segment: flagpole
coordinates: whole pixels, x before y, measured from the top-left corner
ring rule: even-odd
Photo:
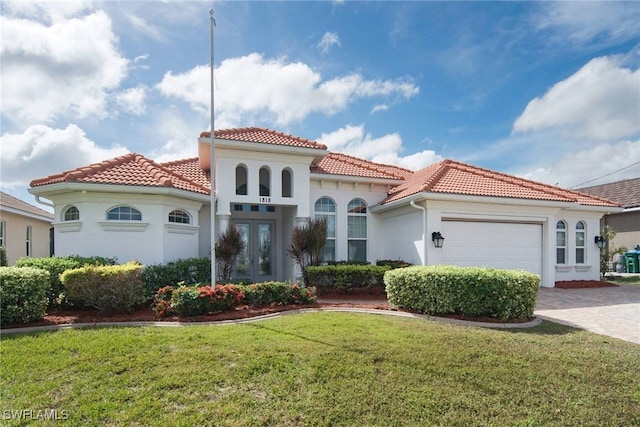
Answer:
[[[215,25],[214,10],[209,8],[210,18],[210,106],[210,183],[211,225],[211,282],[212,288],[216,283],[216,257],[215,253],[216,233],[216,199],[215,172],[214,168],[215,162],[214,107],[214,29]]]

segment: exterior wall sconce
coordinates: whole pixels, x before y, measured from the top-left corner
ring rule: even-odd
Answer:
[[[444,238],[441,234],[440,232],[433,232],[432,235],[432,240],[435,247],[436,248],[442,248],[444,242]]]
[[[606,246],[607,242],[605,238],[601,236],[597,235],[596,237],[595,235],[594,243],[596,244],[598,248],[602,249]]]

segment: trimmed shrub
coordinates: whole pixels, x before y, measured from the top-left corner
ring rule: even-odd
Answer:
[[[168,285],[176,285],[180,283],[187,285],[193,285],[201,283],[211,283],[211,260],[205,257],[203,258],[196,258],[180,259],[172,261],[166,264],[160,264],[148,265],[144,267],[143,276],[145,287],[145,295],[150,298],[154,296],[159,289]]]
[[[0,246],[0,266],[8,266],[7,254],[6,247],[4,246]]]
[[[240,287],[233,285],[215,285],[214,287],[210,286],[182,286],[172,291],[171,302],[171,308],[177,315],[185,317],[217,313],[233,309],[241,303],[244,299],[244,295]]]
[[[64,271],[89,265],[114,265],[117,258],[91,257],[84,257],[73,255],[74,256],[60,257],[32,258],[21,258],[17,260],[16,267],[29,267],[36,268],[48,271],[50,274],[49,278],[50,282],[49,291],[47,296],[49,300],[49,306],[52,307],[56,306],[63,307],[70,305],[66,298],[66,294],[64,286],[60,280],[60,276]]]
[[[523,271],[490,269],[486,268],[445,266],[416,266],[388,271],[384,277],[389,304],[431,315],[446,314],[458,314],[475,317],[485,316],[502,320],[532,317],[540,280],[537,275]]]
[[[391,267],[387,266],[358,265],[350,264],[345,264],[343,265],[311,266],[307,268],[308,275],[310,284],[319,288],[324,287],[338,289],[348,291],[354,288],[364,288],[383,284],[383,279],[385,272],[389,271]]]
[[[70,301],[77,306],[86,306],[95,308],[105,313],[120,312],[130,312],[138,305],[144,302],[144,283],[142,279],[142,266],[136,262],[131,262],[123,265],[113,266],[87,266],[75,269],[67,270],[61,275],[61,281],[65,287]]]
[[[392,269],[403,268],[408,267],[414,265],[412,264],[402,260],[377,260],[375,265],[382,266],[388,266]]]
[[[47,296],[49,285],[49,273],[44,270],[34,268],[4,267],[0,267],[0,324],[5,325],[13,323],[26,323],[36,320],[41,319],[45,314],[48,301]]]
[[[304,287],[283,282],[265,282],[256,284],[246,285],[242,287],[245,297],[245,303],[253,307],[257,307],[271,305],[300,304],[312,304],[316,302],[316,288],[312,287]]]

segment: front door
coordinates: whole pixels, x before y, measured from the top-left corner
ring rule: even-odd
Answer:
[[[250,281],[256,283],[275,280],[276,275],[275,266],[275,221],[265,220],[237,220],[235,223],[242,235],[245,243],[245,249],[237,259],[234,274],[234,279],[241,279]]]

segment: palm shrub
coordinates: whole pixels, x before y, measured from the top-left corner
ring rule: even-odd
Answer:
[[[245,249],[245,241],[243,238],[242,233],[234,224],[230,222],[225,232],[219,235],[215,247],[217,279],[220,281],[229,281],[237,258]]]
[[[326,218],[311,219],[307,225],[296,226],[293,231],[290,245],[288,248],[288,253],[300,267],[303,275],[303,280],[306,287],[310,285],[307,271],[307,267],[320,265],[322,258],[322,252],[327,240],[327,236],[328,226]]]

